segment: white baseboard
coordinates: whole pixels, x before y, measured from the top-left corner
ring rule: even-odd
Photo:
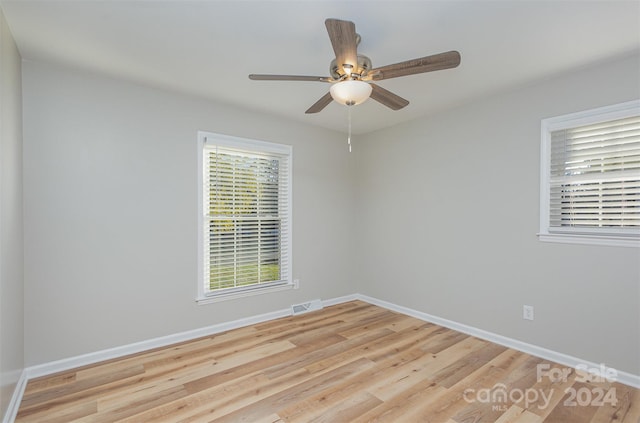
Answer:
[[[264,322],[291,315],[291,308],[271,312],[213,325],[206,327],[165,336],[95,352],[33,366],[26,369],[28,379],[49,375],[55,373],[120,357],[197,338],[207,336],[226,331]],[[344,296],[322,301],[324,307],[351,301],[357,299],[357,294]]]
[[[18,379],[11,399],[2,421],[4,423],[12,423],[15,421],[19,408],[27,383],[28,379],[26,370],[22,370],[19,378]]]
[[[226,331],[264,322],[291,315],[291,308],[280,310],[201,328],[99,351],[29,367],[23,371],[18,382],[3,423],[11,423],[15,418],[28,380],[35,378],[140,352]],[[594,363],[510,338],[470,326],[398,305],[362,294],[353,294],[322,301],[325,307],[355,300],[359,300],[445,327],[567,366],[574,368],[586,365],[590,368],[598,368],[599,364]],[[618,370],[618,382],[640,389],[640,376]]]
[[[26,369],[27,379],[31,379],[51,374],[124,356],[197,338],[211,335],[225,331],[264,322],[291,315],[291,308],[271,312],[209,326],[193,330],[178,333],[108,349],[59,360],[29,367]],[[350,301],[357,299],[357,294],[350,295],[322,301],[325,307]]]
[[[429,322],[467,334],[535,356],[573,368],[581,367],[585,366],[589,369],[599,369],[602,364],[589,362],[589,361],[510,338],[460,323],[401,306],[375,298],[360,294],[355,294],[356,299]],[[640,375],[617,370],[617,382],[640,389]]]
[[[344,296],[333,298],[334,299],[323,300],[323,306],[326,307],[343,303],[360,299],[360,295],[358,294],[352,294]]]
[[[120,357],[152,349],[166,346],[235,329],[291,315],[291,310],[289,308],[213,325],[201,328],[164,336],[130,344],[59,360],[26,368],[28,379],[49,375],[55,373]]]

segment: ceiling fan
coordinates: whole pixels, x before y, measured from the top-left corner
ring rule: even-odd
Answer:
[[[331,83],[330,91],[321,98],[306,111],[307,114],[320,112],[333,100],[349,106],[359,104],[370,97],[393,110],[398,110],[408,105],[409,101],[391,92],[372,82],[398,77],[446,69],[458,67],[460,60],[460,54],[456,50],[406,61],[376,68],[372,68],[372,62],[368,57],[357,53],[357,46],[360,41],[360,35],[356,33],[354,22],[330,18],[325,20],[325,25],[336,57],[330,64],[330,77],[316,76],[257,74],[250,74],[249,78],[253,80],[296,81],[311,81]]]

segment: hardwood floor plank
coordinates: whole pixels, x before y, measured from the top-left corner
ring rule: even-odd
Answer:
[[[520,417],[525,410],[517,405],[513,405],[507,409],[494,423],[512,423],[519,417]]]
[[[483,366],[500,354],[507,350],[507,348],[493,343],[489,343],[467,355],[436,372],[430,379],[444,387],[449,388],[464,379],[476,370]]]
[[[418,415],[418,406],[423,407],[438,400],[447,393],[446,389],[437,385],[430,380],[426,379],[416,384],[392,397],[353,420],[353,423],[366,423],[370,422],[383,423],[393,423],[403,421],[420,421]]]
[[[196,394],[195,398],[203,398],[204,394],[210,399],[197,405],[189,404],[189,408],[179,410],[182,422],[196,422],[207,421],[224,416],[251,405],[258,401],[280,393],[292,386],[307,382],[313,378],[305,369],[299,369],[275,379],[266,378],[263,374],[254,375],[246,380],[228,382],[225,386],[211,388]],[[170,423],[176,421],[168,415],[154,421]],[[258,418],[255,414],[252,418]]]
[[[259,396],[265,396],[270,395],[291,385],[305,380],[309,372],[303,368],[298,370],[292,369],[280,379],[270,379],[265,376],[263,370],[290,360],[294,360],[301,354],[323,348],[345,339],[340,336],[317,338],[315,343],[302,345],[294,350],[290,350],[254,361],[223,372],[202,378],[185,384],[185,389],[191,393],[190,397],[168,405],[158,410],[138,417],[131,421],[165,421],[169,422],[176,421],[178,417],[172,417],[176,412],[189,416],[185,421],[202,421],[207,416],[220,415],[223,411],[227,413],[252,402]]]
[[[279,384],[268,379],[263,374],[253,374],[218,385],[210,386],[206,389],[202,389],[191,393],[186,397],[172,401],[121,421],[123,423],[152,422],[160,423],[165,422],[171,422],[210,421],[210,416],[227,414],[253,402],[255,393],[265,393],[265,395],[275,392],[293,380],[300,375],[290,375],[291,379],[283,381]]]
[[[332,390],[337,390],[345,392],[358,392],[363,391],[370,392],[389,383],[391,379],[397,377],[398,373],[404,371],[404,366],[425,356],[418,347],[395,356],[389,357],[383,361],[377,362],[370,368],[359,374],[357,378],[348,378],[336,385],[332,387]],[[317,394],[321,397],[326,394],[324,391]]]
[[[354,321],[350,319],[354,317],[357,319],[372,313],[380,313],[381,311],[374,306],[361,302],[354,301],[299,315],[295,316],[286,317],[251,326],[261,333],[269,333],[275,330],[281,331],[294,329],[301,330],[320,325],[321,326],[330,322],[335,321],[344,322],[345,320]]]
[[[563,371],[567,372],[566,377],[562,377],[554,378],[546,376],[540,377],[542,378],[529,388],[539,393],[537,398],[529,402],[529,406],[525,408],[530,412],[539,416],[544,420],[560,402],[565,395],[565,391],[571,387],[575,382],[575,370],[543,360],[540,364],[554,370],[559,372]]]
[[[227,422],[231,423],[244,422],[250,422],[256,420],[263,415],[268,414],[285,406],[291,402],[295,402],[302,401],[318,392],[331,387],[373,366],[374,363],[364,358],[361,358],[331,371],[317,376],[305,382],[300,383],[273,395],[255,402],[248,406],[214,420],[219,423]]]
[[[251,380],[245,387],[242,379],[233,378],[229,383],[217,384],[221,381],[210,381],[200,383],[196,390],[188,384],[186,388],[194,393],[193,397],[199,397],[206,396],[206,401],[195,405],[193,403],[180,405],[180,412],[189,416],[185,421],[207,421],[214,416],[218,416],[235,411],[236,409],[254,402],[258,399],[277,393],[293,385],[308,381],[312,377],[306,369],[290,366],[288,372],[280,375],[276,378],[266,378],[263,372],[253,374],[259,374],[263,381]],[[293,354],[286,356],[280,353],[277,357],[281,363],[284,357],[294,361],[298,355]],[[154,416],[153,421],[163,421],[172,422],[171,418],[159,420],[159,416]],[[267,368],[268,364],[263,362],[259,369]],[[145,416],[146,422],[150,420]],[[314,347],[309,351],[315,351]],[[195,393],[197,389],[201,390]]]
[[[628,423],[640,423],[640,389],[635,389],[631,388],[632,390],[629,395],[630,406],[623,418],[624,423],[630,422]],[[627,389],[631,387],[626,386]]]
[[[285,419],[288,421],[302,423],[351,423],[353,419],[379,404],[382,401],[366,392],[360,392],[346,397],[337,403],[333,404],[329,407],[324,407],[317,410],[321,413],[316,416],[312,413],[298,419]]]
[[[547,419],[554,422],[569,421],[590,422],[597,410],[596,407],[589,405],[581,406],[577,405],[571,405],[570,400],[568,403],[571,393],[566,393],[559,403],[548,416]],[[577,390],[584,389],[591,389],[586,383],[576,382],[571,387]]]
[[[380,329],[387,329],[395,332],[394,327],[400,320],[406,320],[405,316],[390,311],[384,310],[383,313],[376,314],[360,321],[354,321],[339,329],[339,334],[348,338],[360,336],[365,331],[370,331]]]
[[[526,410],[515,420],[514,419],[514,423],[538,423],[543,422],[543,419],[539,416]],[[550,422],[548,423],[552,423],[554,422]]]
[[[98,391],[102,391],[104,386],[113,382],[118,382],[142,375],[144,372],[144,365],[136,365],[119,371],[91,379],[76,382],[59,386],[24,396],[19,411],[24,415],[39,412],[44,409],[70,401],[84,400],[89,399],[91,393]]]
[[[542,422],[542,418],[539,416],[529,412],[526,410],[516,405],[512,405],[508,410],[501,415],[494,423],[538,423]]]
[[[441,368],[453,363],[461,357],[482,347],[486,342],[473,338],[469,337],[464,340],[442,351],[438,354],[424,355],[397,368],[395,374],[387,379],[384,384],[366,390],[383,400],[388,400],[414,385],[425,379],[428,379]]]
[[[396,353],[400,351],[397,346],[397,342],[405,336],[403,332],[399,333],[391,331],[387,328],[381,328],[380,331],[381,336],[371,338],[362,343],[354,344],[352,348],[344,350],[337,354],[330,355],[309,363],[305,366],[312,374],[330,367],[338,365],[344,360],[348,361],[352,358],[358,356],[363,356],[373,361],[378,361],[369,356],[370,352],[375,351],[379,352],[386,349],[393,349]],[[359,338],[351,338],[355,340]]]
[[[614,404],[606,400],[604,405],[598,407],[589,423],[614,423],[619,422],[640,423],[640,407],[632,408],[633,404],[637,404],[640,399],[640,392],[629,387],[618,383],[612,383],[610,389],[613,389],[613,396]],[[593,390],[592,392],[596,393],[592,398],[593,401],[597,396],[597,391]]]
[[[297,368],[301,368],[321,360],[326,357],[330,357],[339,356],[341,359],[345,353],[351,349],[378,339],[385,336],[394,333],[387,329],[381,329],[370,333],[365,333],[358,337],[351,338],[339,343],[334,344],[324,348],[315,350],[306,354],[300,356],[294,360],[287,361],[278,366],[274,366],[266,370],[265,373],[269,378],[273,378]]]
[[[337,338],[330,338],[318,339],[315,344],[309,344],[285,351],[278,354],[266,357],[228,369],[224,371],[201,377],[185,384],[186,387],[189,391],[194,393],[206,388],[231,381],[253,373],[259,371],[266,376],[265,371],[274,367],[278,367],[287,362],[295,360],[300,356],[334,344],[340,340],[345,339],[341,337]],[[289,374],[294,370],[290,367]],[[309,372],[305,369],[301,369],[306,373]]]
[[[344,422],[353,423],[376,422],[405,423],[421,422],[444,423],[489,422],[496,423],[640,423],[640,390],[617,383],[576,382],[576,373],[568,368],[565,380],[538,377],[538,366],[564,370],[561,365],[360,301],[352,301],[309,313],[274,320],[90,365],[29,381],[18,412],[16,423],[50,422],[89,423],[119,422],[124,423],[228,422],[275,423]],[[597,391],[615,387],[617,402],[602,406],[568,405],[570,389]],[[501,390],[507,393],[544,393],[544,397],[531,398],[495,396]]]
[[[120,421],[125,418],[156,407],[179,398],[185,398],[188,394],[182,386],[175,386],[160,391],[151,396],[132,401],[123,402],[120,407],[113,407],[100,409],[100,414],[91,418],[91,423],[106,423]]]
[[[466,378],[457,383],[450,388],[436,401],[416,406],[415,410],[411,410],[412,415],[416,416],[417,421],[424,420],[422,421],[436,422],[445,421],[453,416],[470,404],[470,401],[477,402],[476,395],[481,389],[490,389],[503,380],[508,374],[510,370],[526,360],[527,355],[513,350],[507,350],[499,355],[488,363],[472,373]],[[490,408],[492,404],[485,404]]]
[[[52,376],[45,376],[30,380],[26,388],[25,389],[24,396],[32,395],[38,392],[69,384],[74,383],[76,379],[76,371],[72,371],[57,374]]]
[[[382,361],[406,351],[410,350],[414,348],[419,348],[432,337],[434,333],[441,327],[429,324],[424,324],[426,325],[409,328],[396,333],[395,335],[391,335],[387,338],[389,342],[379,346],[366,352],[366,357],[376,362]]]
[[[275,414],[271,414],[271,415],[261,418],[254,423],[285,423],[279,416]]]
[[[274,343],[260,344],[237,355],[220,361],[213,360],[205,361],[199,360],[194,364],[176,367],[175,363],[167,368],[152,366],[150,371],[135,383],[117,390],[112,394],[103,394],[99,402],[104,407],[110,407],[109,404],[130,401],[141,394],[150,397],[156,392],[162,391],[168,387],[178,385],[183,386],[189,391],[190,386],[200,380],[207,378],[216,378],[235,369],[247,366],[247,370],[252,362],[258,360],[262,357],[272,357],[292,349],[293,345],[284,341]],[[189,362],[188,357],[184,358]]]
[[[524,388],[529,387],[536,381],[536,365],[541,362],[541,359],[525,355],[524,358],[517,367],[512,367],[501,381],[499,386],[494,385],[491,389],[492,395],[498,391],[504,391],[504,396],[498,401],[493,401],[489,408],[486,403],[481,402],[480,394],[475,396],[476,401],[470,403],[453,416],[453,419],[460,422],[475,421],[494,421],[500,417],[511,405],[524,406]],[[513,393],[517,393],[517,396],[512,396]],[[515,405],[513,398],[516,398]]]
[[[30,423],[63,423],[73,421],[78,421],[87,416],[94,416],[98,412],[96,401],[88,401],[70,405],[67,404],[49,407],[42,409],[37,413],[23,414],[20,418],[19,422]]]

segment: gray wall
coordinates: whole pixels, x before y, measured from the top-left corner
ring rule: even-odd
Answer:
[[[637,248],[606,247],[542,243],[536,237],[539,226],[540,119],[640,98],[640,60],[636,55],[515,89],[439,114],[371,134],[357,146],[357,214],[361,217],[357,229],[359,252],[359,289],[363,293],[431,314],[636,374],[640,374],[640,254]],[[535,321],[522,321],[522,304],[535,306]]]
[[[629,57],[508,91],[452,110],[360,137],[353,154],[345,154],[344,135],[226,106],[67,69],[35,63],[23,63],[25,139],[24,150],[25,251],[25,364],[32,365],[279,309],[310,298],[330,298],[357,291],[398,304],[640,375],[640,258],[638,249],[540,243],[537,239],[538,221],[540,119],[640,97],[638,57]],[[196,130],[212,131],[294,145],[294,277],[301,279],[301,289],[203,306],[196,306]],[[534,305],[537,319],[530,323],[521,319],[522,304]]]
[[[24,366],[23,286],[23,255],[22,140],[21,59],[1,9],[0,10],[0,417],[5,414],[18,379]]]
[[[24,152],[25,250],[25,297],[26,365],[33,365],[276,310],[313,298],[332,298],[353,292],[350,255],[353,202],[350,156],[345,153],[344,137],[340,134],[226,106],[67,69],[27,62],[23,63],[25,141]],[[293,145],[293,276],[300,279],[300,289],[199,306],[194,302],[197,291],[197,191],[196,162],[198,129]]]

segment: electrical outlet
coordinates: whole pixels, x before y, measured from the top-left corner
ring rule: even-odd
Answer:
[[[523,319],[528,320],[534,320],[534,307],[529,305],[523,305]]]
[[[294,289],[299,289],[299,279],[294,279],[293,281],[293,285]]]

